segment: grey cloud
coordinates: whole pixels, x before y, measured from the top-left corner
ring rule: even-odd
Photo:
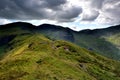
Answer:
[[[94,21],[98,20],[98,24],[100,20],[101,21],[105,21],[103,23],[115,24],[119,24],[120,22],[119,13],[120,15],[120,0],[78,0],[81,1],[85,1],[82,3],[86,2],[90,4],[86,4],[80,7],[76,7],[76,5],[70,6],[68,6],[68,1],[72,1],[70,0],[1,0],[0,5],[0,18],[10,19],[23,20],[42,20],[40,19],[54,20],[60,22],[68,22],[72,21],[80,15],[81,16],[82,19],[80,20],[85,21]],[[86,11],[89,10],[90,12],[90,13]],[[83,14],[81,15],[79,14]],[[103,19],[105,20],[102,20]]]
[[[42,1],[46,2],[48,7],[56,7],[66,3],[68,1],[64,0],[44,0]]]
[[[120,1],[118,0],[106,0],[103,5],[102,10],[104,16],[105,14],[104,18],[107,20],[105,21],[108,21],[108,24],[120,24]],[[110,20],[108,20],[108,19],[109,19]]]
[[[83,14],[82,19],[84,21],[97,21],[98,24],[99,22],[105,24],[120,24],[120,0],[88,0],[86,1],[90,4],[84,6],[87,6],[87,10],[84,8],[82,9],[86,12],[82,13]],[[87,11],[88,10],[90,11],[90,15]],[[84,1],[86,0],[82,0]]]
[[[99,12],[101,9],[103,5],[104,1],[105,0],[87,0],[87,4],[84,6],[87,6],[87,8],[83,8],[84,11],[83,11],[82,15],[82,19],[80,20],[85,21],[90,21],[91,22],[96,20],[100,14]],[[86,2],[86,0],[82,0],[85,2]]]
[[[78,8],[74,6],[72,8],[66,7],[63,6],[67,6],[67,0],[1,0],[0,7],[0,17],[2,18],[11,19],[22,20],[26,20],[33,19],[31,20],[38,19],[38,20],[43,19],[53,20],[60,21],[67,21],[65,20],[69,21],[73,20],[73,18],[77,17],[81,12],[81,8]]]
[[[69,21],[71,18],[71,21],[74,21],[72,19],[76,18],[76,16],[77,18],[79,14],[82,13],[82,8],[78,7],[71,7],[70,9],[64,10],[62,13],[61,10],[58,14],[58,18],[61,22],[62,20],[65,21]]]
[[[101,9],[105,0],[92,0],[90,6],[93,8]]]
[[[91,10],[92,13],[90,14],[86,14],[88,13],[83,14],[82,19],[84,21],[93,21],[99,16],[99,12],[94,10]]]

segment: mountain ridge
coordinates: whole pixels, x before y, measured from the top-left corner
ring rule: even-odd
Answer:
[[[59,27],[55,28],[52,24],[53,30],[52,28],[48,28],[49,26],[45,24],[41,30],[39,26],[38,28],[30,24],[19,23],[13,23],[15,24],[10,24],[7,26],[0,27],[0,80],[41,80],[39,79],[46,80],[120,80],[120,70],[119,65],[120,67],[119,55],[117,55],[117,51],[116,47],[111,43],[117,43],[115,42],[114,42],[113,38],[119,36],[117,35],[113,35],[109,37],[104,36],[104,40],[103,37],[96,36],[89,34],[90,35],[83,33],[73,32],[72,30],[64,28]],[[47,26],[48,27],[44,28],[46,25]]]
[[[117,44],[114,40],[116,39],[112,38],[112,39],[110,38],[116,34],[119,34],[120,29],[119,26],[120,25],[116,26],[103,29],[87,30],[79,31],[79,32],[71,30],[72,29],[61,27],[62,26],[57,26],[49,24],[44,24],[37,26],[35,26],[29,23],[21,22],[15,22],[17,23],[8,24],[0,26],[0,31],[1,29],[0,36],[1,34],[0,38],[1,42],[2,40],[6,40],[6,42],[9,38],[9,36],[7,38],[7,35],[14,35],[14,36],[21,35],[29,34],[34,33],[40,33],[51,39],[56,40],[64,40],[69,41],[78,45],[84,48],[90,49],[107,57],[111,58],[116,59],[118,60],[120,56],[120,52],[119,45],[115,45]],[[117,37],[118,41],[120,40]],[[6,37],[4,36],[5,34],[6,36]],[[7,32],[8,31],[10,32]]]
[[[105,80],[103,79],[110,80],[119,80],[120,78],[120,73],[119,75],[120,69],[119,70],[120,62],[115,60],[109,59],[94,52],[93,51],[82,48],[72,43],[66,41],[58,40],[51,40],[44,36],[38,33],[36,34],[29,34],[21,35],[17,36],[8,43],[9,45],[6,52],[0,61],[0,80],[35,80],[39,79],[46,80]]]
[[[26,22],[14,22],[12,23],[11,23],[0,25],[2,28],[2,26],[13,25],[29,25],[29,27],[33,26],[35,27],[46,26],[44,25],[49,26],[54,26],[58,27],[67,28],[73,31],[78,32],[91,31],[103,30],[104,29],[104,30],[107,29],[105,30],[110,29],[114,29],[115,28],[120,29],[119,25],[120,27],[119,23],[118,25],[110,26],[106,28],[93,29],[85,29],[78,31],[73,30],[68,27],[63,27],[59,25],[51,24],[46,23],[36,26],[30,23]],[[32,26],[30,26],[30,25],[31,25]]]

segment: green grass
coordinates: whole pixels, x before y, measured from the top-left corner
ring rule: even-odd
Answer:
[[[6,46],[0,46],[0,60],[1,58],[4,54],[6,49]]]
[[[120,76],[119,71],[120,73],[119,65],[120,67],[120,62],[109,59],[105,57],[101,56],[96,53],[80,47],[71,43],[64,41],[59,40],[53,41],[49,39],[48,39],[42,35],[37,33],[35,34],[23,35],[19,35],[17,36],[11,41],[8,43],[11,45],[5,54],[0,62],[0,80],[120,80]]]
[[[105,37],[107,40],[115,45],[120,49],[120,33],[107,37]]]
[[[39,27],[38,31],[36,28],[36,30],[32,28],[32,30],[30,27],[26,27],[23,25],[20,25],[16,26],[11,26],[6,28],[0,29],[0,38],[3,37],[8,36],[6,37],[13,36],[18,36],[16,37],[20,36],[20,39],[23,34],[24,38],[25,39],[30,36],[28,35],[31,34],[40,33],[44,35],[48,38],[54,40],[65,40],[70,41],[81,47],[88,49],[93,49],[91,50],[99,54],[107,57],[112,59],[119,60],[120,55],[119,52],[120,54],[119,40],[120,42],[119,37],[119,33],[118,33],[115,35],[111,35],[110,37],[104,38],[99,36],[98,38],[98,36],[96,37],[95,34],[93,35],[82,33],[77,33],[72,31],[65,28],[62,28],[62,26],[59,30],[55,28],[47,29],[40,29]],[[24,42],[19,42],[21,43],[15,44],[19,46],[20,44],[24,44]],[[100,35],[102,36],[106,36],[105,35],[101,35],[103,34],[101,33],[96,33],[96,35],[98,34],[102,34]],[[4,51],[2,50],[4,49],[0,50],[0,51]],[[16,43],[15,40],[14,43]],[[25,27],[25,29],[23,28]],[[18,41],[17,39],[16,41]]]

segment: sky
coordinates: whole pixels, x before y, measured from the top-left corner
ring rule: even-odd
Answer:
[[[0,0],[0,25],[9,23],[16,22],[20,21],[27,22],[31,23],[35,25],[38,25],[46,23],[51,24],[60,25],[64,27],[68,27],[74,30],[78,31],[84,29],[89,29],[104,28],[109,26],[116,25],[120,24],[120,0]]]

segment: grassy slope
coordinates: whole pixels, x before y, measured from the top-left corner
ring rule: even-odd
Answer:
[[[19,35],[16,37],[11,41],[9,43],[10,46],[7,49],[6,53],[0,62],[0,80],[120,80],[120,70],[119,68],[120,64],[119,62],[108,59],[93,52],[80,47],[68,42],[64,41],[54,41],[50,40],[39,34],[28,34],[26,35]]]
[[[3,53],[5,53],[6,52],[6,48],[8,48],[9,45],[8,45],[8,43],[12,39],[8,40],[10,36],[11,37],[11,36],[14,36],[13,39],[15,36],[18,36],[18,35],[24,35],[24,34],[28,34],[31,33],[29,30],[24,30],[20,28],[19,26],[18,27],[16,26],[16,27],[13,27],[11,26],[11,28],[4,28],[4,29],[0,28],[0,44],[3,43],[3,45],[0,45],[0,55],[3,55]],[[5,39],[1,39],[5,37]],[[0,26],[1,27],[1,26]],[[5,27],[5,26],[4,27]],[[7,40],[8,40],[8,41]]]
[[[81,34],[77,34],[79,33],[75,34],[74,33],[75,43],[83,47],[88,49],[92,49],[94,51],[107,57],[119,60],[120,55],[118,53],[120,50],[118,48],[117,49],[115,45],[112,45],[114,44],[110,42],[103,38],[94,36],[95,35]]]
[[[119,47],[118,44],[116,48],[116,45],[117,43],[114,44],[115,41],[113,40],[118,40],[119,42],[119,37],[115,37],[114,39],[114,37],[111,39],[104,39],[100,37],[95,37],[97,36],[81,33],[83,34],[74,32],[73,31],[66,28],[63,28],[59,26],[49,25],[43,26],[45,25],[35,28],[37,29],[32,28],[36,26],[29,25],[27,23],[20,25],[22,23],[16,23],[16,25],[14,25],[10,24],[10,25],[3,29],[3,26],[0,30],[0,37],[3,36],[7,36],[12,35],[14,36],[23,34],[21,35],[23,35],[27,33],[31,33],[36,32],[41,33],[47,36],[48,38],[53,39],[62,40],[66,40],[74,43],[82,47],[89,49],[91,49],[96,52],[105,56],[113,59],[120,60],[120,49],[117,47]],[[2,55],[1,53],[4,52],[4,47],[5,49],[7,45],[0,47],[0,56],[1,55]],[[102,36],[102,33],[104,33],[104,29],[103,28],[103,32],[101,32],[100,32],[96,34],[101,34]],[[28,25],[28,26],[24,26],[24,25]],[[109,31],[112,32],[112,31],[113,30]],[[31,26],[33,27],[28,27]],[[6,27],[5,25],[4,27]]]
[[[120,49],[120,33],[116,34],[115,34],[111,36],[105,37],[106,39],[107,40],[112,43]]]
[[[120,31],[119,33],[120,29],[120,25],[115,25],[117,26],[113,26],[108,28],[101,29],[91,30],[84,30],[79,33],[83,33],[79,35],[75,35],[76,38],[78,43],[76,43],[81,45],[82,43],[85,48],[90,47],[90,48],[92,47],[94,51],[95,51],[101,54],[107,56],[105,57],[109,57],[113,59],[120,60]]]
[[[102,55],[116,60],[120,60],[120,49],[117,48],[116,45],[115,45],[109,41],[101,37],[102,36],[104,36],[104,32],[108,33],[109,35],[109,32],[105,32],[107,31],[103,29],[103,30],[101,33],[98,29],[98,32],[96,32],[93,34],[91,34],[92,30],[91,32],[90,30],[90,34],[83,33],[79,32],[79,33],[73,31],[69,29],[67,31],[67,28],[62,28],[62,27],[59,29],[53,27],[57,27],[56,26],[52,26],[49,30],[49,28],[42,29],[38,29],[39,32],[43,34],[48,36],[49,38],[53,39],[62,40],[66,40],[74,43],[85,48],[89,49],[89,48],[94,50],[96,52]],[[49,27],[49,25],[47,26],[43,26],[45,27]],[[95,36],[97,35],[102,35],[100,36]],[[112,32],[112,31],[113,30],[109,31]]]

